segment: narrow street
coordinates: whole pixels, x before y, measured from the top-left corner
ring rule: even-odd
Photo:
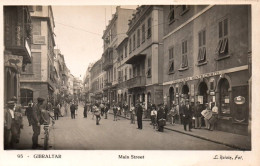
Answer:
[[[61,117],[58,121],[56,121],[54,132],[54,150],[64,150],[68,149],[75,150],[194,150],[232,150],[232,148],[200,139],[175,132],[167,130],[165,132],[161,133],[153,129],[147,121],[143,122],[143,130],[138,130],[136,124],[130,124],[130,121],[123,118],[117,121],[113,121],[113,116],[110,114],[107,119],[102,118],[99,125],[95,125],[95,120],[92,120],[92,116],[91,113],[88,113],[88,118],[83,118],[83,107],[79,105],[79,110],[76,119],[71,119],[69,115],[65,117]]]

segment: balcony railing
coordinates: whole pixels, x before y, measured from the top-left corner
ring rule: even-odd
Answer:
[[[102,66],[102,70],[106,70],[105,71],[113,66],[113,60],[111,59],[107,60],[106,59]]]
[[[140,87],[145,86],[146,82],[146,80],[145,76],[137,76],[135,77],[130,79],[126,81],[125,82],[125,86],[129,88]]]

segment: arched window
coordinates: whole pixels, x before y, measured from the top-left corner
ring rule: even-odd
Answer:
[[[220,105],[220,110],[221,114],[225,114],[229,115],[230,113],[230,94],[228,90],[230,86],[228,80],[225,78],[224,78],[220,80],[219,85],[220,93],[219,97]]]
[[[28,89],[21,89],[21,103],[23,106],[28,105],[29,102],[32,101],[33,101],[33,91]]]

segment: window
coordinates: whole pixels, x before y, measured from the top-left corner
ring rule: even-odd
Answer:
[[[218,44],[216,50],[216,54],[220,55],[224,55],[228,53],[228,20],[227,18],[219,22],[219,39]]]
[[[132,49],[131,37],[129,40],[129,53],[131,53]]]
[[[136,38],[134,33],[133,38],[133,50],[135,50],[136,44]]]
[[[198,58],[198,62],[201,63],[205,62],[206,60],[206,32],[207,31],[204,30],[200,31],[198,35],[199,43],[199,47]]]
[[[188,67],[187,51],[187,40],[186,40],[182,42],[182,59],[181,68],[185,68]]]
[[[132,78],[132,70],[133,69],[129,68],[129,78]]]
[[[151,72],[151,57],[149,57],[148,60],[147,74],[147,77],[151,77],[152,73]]]
[[[116,68],[114,68],[114,82],[116,79]]]
[[[137,47],[141,46],[140,45],[140,29],[138,29],[137,32]]]
[[[127,45],[125,45],[125,58],[127,58]]]
[[[181,16],[185,14],[187,11],[188,13],[189,8],[188,5],[181,5],[182,12],[180,14]]]
[[[220,111],[222,115],[230,115],[231,111],[230,113],[230,94],[228,90],[229,88],[229,83],[226,78],[222,78],[224,79],[220,80],[219,84],[220,88],[220,96],[219,94],[220,101],[219,99],[220,103]]]
[[[151,36],[151,32],[152,34],[151,29],[151,18],[149,18],[148,21],[147,34],[148,32],[147,37],[148,38],[152,37]]]
[[[142,27],[142,43],[145,42],[145,24],[143,24]]]
[[[124,57],[123,56],[123,52],[121,55],[121,59],[122,61]]]
[[[20,92],[21,98],[20,96],[21,101],[21,105],[23,106],[27,106],[30,101],[33,101],[33,91],[28,89],[21,89]]]
[[[174,6],[172,5],[170,5],[170,11],[168,16],[169,22],[169,24],[173,23],[175,19]]]
[[[174,48],[173,47],[169,49],[169,64],[168,73],[170,74],[174,72]]]
[[[42,11],[42,6],[36,6],[36,11]]]
[[[127,79],[127,68],[125,68],[125,82]]]

